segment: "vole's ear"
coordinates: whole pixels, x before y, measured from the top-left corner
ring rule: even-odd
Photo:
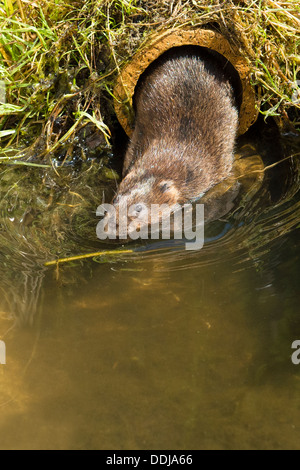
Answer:
[[[186,183],[188,184],[192,182],[194,177],[195,171],[192,170],[194,169],[190,169],[192,168],[187,167],[186,172]]]
[[[164,194],[171,198],[172,198],[177,201],[179,197],[179,192],[173,180],[163,180],[159,182],[158,186],[160,191]]]
[[[171,180],[164,180],[160,182],[159,185],[158,185],[161,192],[164,193],[168,191],[172,190],[172,188],[175,188],[174,182]]]

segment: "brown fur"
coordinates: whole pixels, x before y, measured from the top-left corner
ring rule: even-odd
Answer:
[[[139,81],[134,98],[136,115],[135,128],[124,160],[123,178],[114,202],[116,208],[122,199],[126,198],[128,206],[139,203],[150,204],[180,204],[194,200],[224,179],[229,176],[232,168],[234,147],[238,124],[238,113],[231,84],[217,58],[202,48],[188,47],[186,48],[174,48],[153,63]]]

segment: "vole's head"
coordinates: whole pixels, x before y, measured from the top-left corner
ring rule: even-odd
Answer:
[[[154,172],[142,171],[138,172],[134,169],[127,174],[120,184],[118,191],[112,202],[111,208],[109,208],[103,221],[107,223],[106,229],[108,234],[112,235],[116,230],[117,234],[117,238],[123,239],[131,238],[131,233],[143,230],[148,230],[149,226],[161,222],[162,219],[170,215],[182,202],[182,195],[174,180],[166,178]]]
[[[108,238],[133,239],[132,233],[147,230],[151,227],[151,234],[154,225],[159,223],[181,208],[183,204],[199,200],[208,190],[221,181],[230,173],[231,165],[216,160],[212,162],[207,158],[194,157],[196,150],[192,147],[170,151],[171,145],[166,145],[164,149],[151,146],[139,160],[134,162],[121,182],[116,195],[103,220]]]

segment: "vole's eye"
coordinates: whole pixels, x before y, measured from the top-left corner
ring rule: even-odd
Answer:
[[[140,213],[142,211],[143,207],[141,204],[137,204],[135,207],[135,211],[138,213]]]
[[[120,198],[120,196],[116,196],[113,200],[113,204],[117,204],[119,202]]]

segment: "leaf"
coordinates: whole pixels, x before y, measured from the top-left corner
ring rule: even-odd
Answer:
[[[9,130],[0,131],[0,138],[2,138],[16,133],[16,130],[11,129]]]

